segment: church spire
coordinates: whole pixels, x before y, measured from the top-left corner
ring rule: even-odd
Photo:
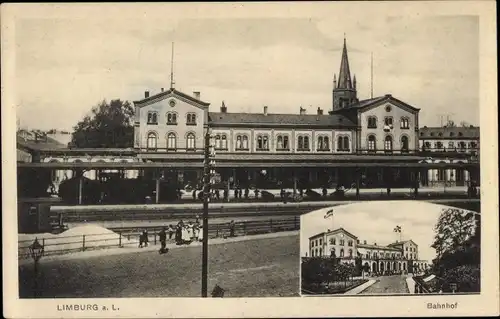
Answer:
[[[344,36],[344,43],[341,61],[339,76],[337,89],[338,88],[345,89],[352,89],[352,87],[350,71],[347,52],[345,33]]]

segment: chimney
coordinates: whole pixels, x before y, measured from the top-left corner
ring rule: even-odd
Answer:
[[[377,243],[375,241],[374,246],[377,246]]]
[[[306,111],[307,110],[301,107],[300,108],[300,115],[304,115]]]
[[[264,115],[266,115],[267,117],[268,113],[268,106],[264,106],[263,109]]]
[[[365,244],[366,246],[367,242],[366,239],[365,241],[364,239],[363,244]]]
[[[194,98],[195,98],[199,100],[200,100],[200,92],[196,91],[194,91],[193,94]]]
[[[149,91],[145,91],[145,98],[148,98],[149,96]]]
[[[323,115],[323,111],[319,106],[317,110],[317,115]]]
[[[161,92],[164,92],[164,88],[161,88]]]
[[[227,111],[227,107],[225,105],[224,101],[222,101],[222,104],[220,109],[222,113],[226,113]]]
[[[358,238],[357,243],[358,244],[360,244],[360,240]]]

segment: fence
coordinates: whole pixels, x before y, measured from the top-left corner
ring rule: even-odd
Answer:
[[[128,228],[115,228],[110,230],[106,233],[96,234],[86,234],[71,236],[61,236],[55,235],[51,237],[38,239],[44,248],[44,255],[59,255],[74,252],[106,248],[115,247],[138,246],[140,233],[144,230],[148,230],[148,241],[154,245],[159,244],[158,234],[162,227],[132,227]],[[300,228],[300,217],[296,216],[288,218],[253,221],[235,222],[234,232],[234,236],[240,236],[253,235],[277,232],[297,230]],[[208,228],[209,238],[225,238],[230,236],[229,222],[220,224],[208,224]],[[32,240],[19,241],[18,248],[19,258],[22,259],[30,258],[29,247],[33,242]],[[175,234],[171,237],[167,233],[167,242],[174,243]]]

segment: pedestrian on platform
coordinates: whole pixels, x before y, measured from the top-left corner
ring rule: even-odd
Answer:
[[[234,195],[235,199],[238,199],[238,193],[239,195],[238,190],[238,188],[235,188],[234,191]]]
[[[139,248],[146,247],[148,246],[148,235],[147,230],[143,230],[142,234],[140,235],[139,242]]]
[[[327,195],[327,189],[324,187],[322,190],[323,197],[326,197]]]
[[[159,239],[161,244],[161,247],[159,251],[160,254],[163,254],[167,252],[166,245],[167,234],[166,227],[163,227],[161,231],[160,231],[158,235],[159,235]]]
[[[224,189],[223,194],[224,201],[227,201],[228,199],[228,190],[226,189]]]
[[[244,193],[245,199],[247,199],[249,198],[249,189],[247,186],[245,189],[245,195]]]
[[[231,220],[231,221],[229,225],[230,237],[235,237],[235,225],[234,220]]]
[[[192,193],[193,199],[196,200],[197,199],[196,194],[196,189],[194,189]]]
[[[183,244],[182,243],[182,233],[183,223],[181,219],[177,225],[176,229],[175,240],[177,245]]]

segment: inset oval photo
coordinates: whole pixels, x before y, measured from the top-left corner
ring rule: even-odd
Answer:
[[[322,295],[364,295],[443,294],[480,293],[480,213],[469,210],[420,201],[371,201],[319,209],[301,216],[300,242],[301,260],[301,296]]]

